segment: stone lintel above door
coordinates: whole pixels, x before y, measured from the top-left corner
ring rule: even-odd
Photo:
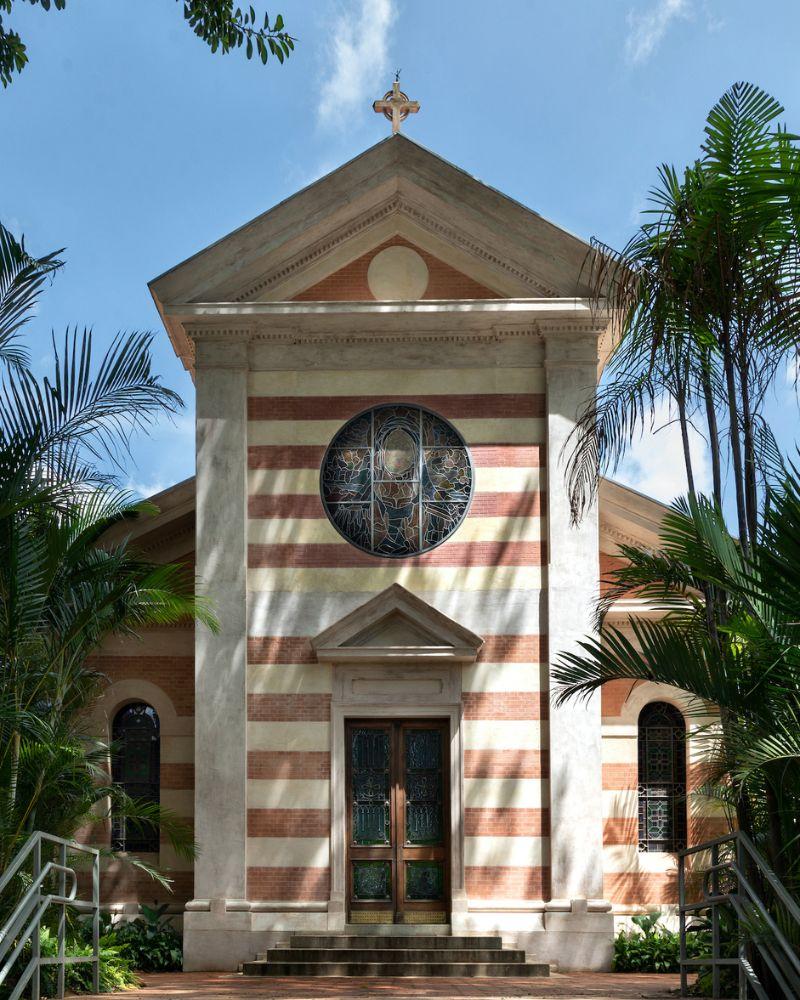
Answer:
[[[360,663],[459,664],[474,662],[483,643],[482,638],[436,609],[398,584],[394,584],[312,639],[311,643],[320,662],[356,664]]]

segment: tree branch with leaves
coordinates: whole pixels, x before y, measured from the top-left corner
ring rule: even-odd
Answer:
[[[281,64],[291,55],[296,40],[286,31],[282,15],[278,14],[272,22],[267,12],[262,17],[253,6],[235,7],[233,0],[176,0],[183,5],[183,17],[194,33],[215,53],[226,54],[243,47],[247,58],[251,59],[255,54],[265,66],[271,56]],[[0,0],[0,81],[5,89],[11,84],[15,76],[22,72],[29,62],[27,48],[18,32],[4,24],[3,15],[11,15],[14,3],[27,3],[47,11],[63,11],[66,7],[66,0]]]

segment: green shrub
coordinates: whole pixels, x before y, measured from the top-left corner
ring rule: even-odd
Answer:
[[[679,935],[658,924],[661,915],[658,911],[649,914],[631,918],[640,931],[631,931],[621,930],[615,939],[613,969],[617,972],[641,972],[666,973],[679,971],[679,960],[680,954]]]
[[[105,935],[100,938],[100,990],[104,993],[138,988],[141,983],[122,947],[116,944],[111,935]],[[78,993],[92,993],[92,963],[67,964],[65,972],[65,983],[67,990]],[[41,966],[41,993],[45,996],[55,996],[57,988],[57,966]],[[42,928],[40,935],[42,957],[55,957],[58,953],[58,943],[56,935],[47,928]],[[65,951],[67,955],[92,955],[92,946],[83,941],[73,939],[67,941]]]
[[[126,957],[135,969],[146,972],[179,971],[182,967],[182,937],[172,924],[170,919],[164,916],[167,906],[164,904],[156,909],[141,905],[142,915],[133,921],[114,925],[110,935],[116,944],[122,946]]]

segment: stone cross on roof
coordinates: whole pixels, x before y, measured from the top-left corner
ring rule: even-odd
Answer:
[[[406,119],[409,114],[416,113],[420,110],[420,103],[416,101],[411,101],[406,94],[399,89],[399,71],[391,89],[387,92],[381,100],[376,100],[373,104],[373,110],[377,113],[381,113],[392,122],[392,134],[397,134],[400,130],[400,123]]]

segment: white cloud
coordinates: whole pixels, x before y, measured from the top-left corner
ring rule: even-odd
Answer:
[[[670,26],[675,20],[689,17],[691,13],[690,0],[657,0],[653,6],[645,10],[631,10],[628,14],[629,33],[625,45],[626,55],[629,62],[636,65],[646,62],[657,48]]]
[[[666,503],[687,492],[687,483],[680,428],[677,422],[673,422],[667,402],[661,404],[656,412],[653,427],[658,429],[652,432],[648,430],[629,449],[625,459],[615,474],[614,478],[649,496]],[[689,435],[690,447],[696,491],[710,493],[712,482],[710,456],[706,442],[698,431],[690,428]]]
[[[338,20],[342,28],[335,33],[326,52],[329,69],[322,86],[322,96],[318,109],[318,118],[322,124],[337,124],[348,112],[367,104],[387,88],[381,79],[387,76],[388,58],[388,33],[396,15],[394,0],[350,0]]]
[[[130,491],[138,497],[148,499],[165,490],[168,486],[174,484],[165,482],[160,479],[155,479],[151,481],[136,481],[129,479],[124,488]]]
[[[800,352],[788,358],[786,370],[786,383],[794,389],[800,382]]]

